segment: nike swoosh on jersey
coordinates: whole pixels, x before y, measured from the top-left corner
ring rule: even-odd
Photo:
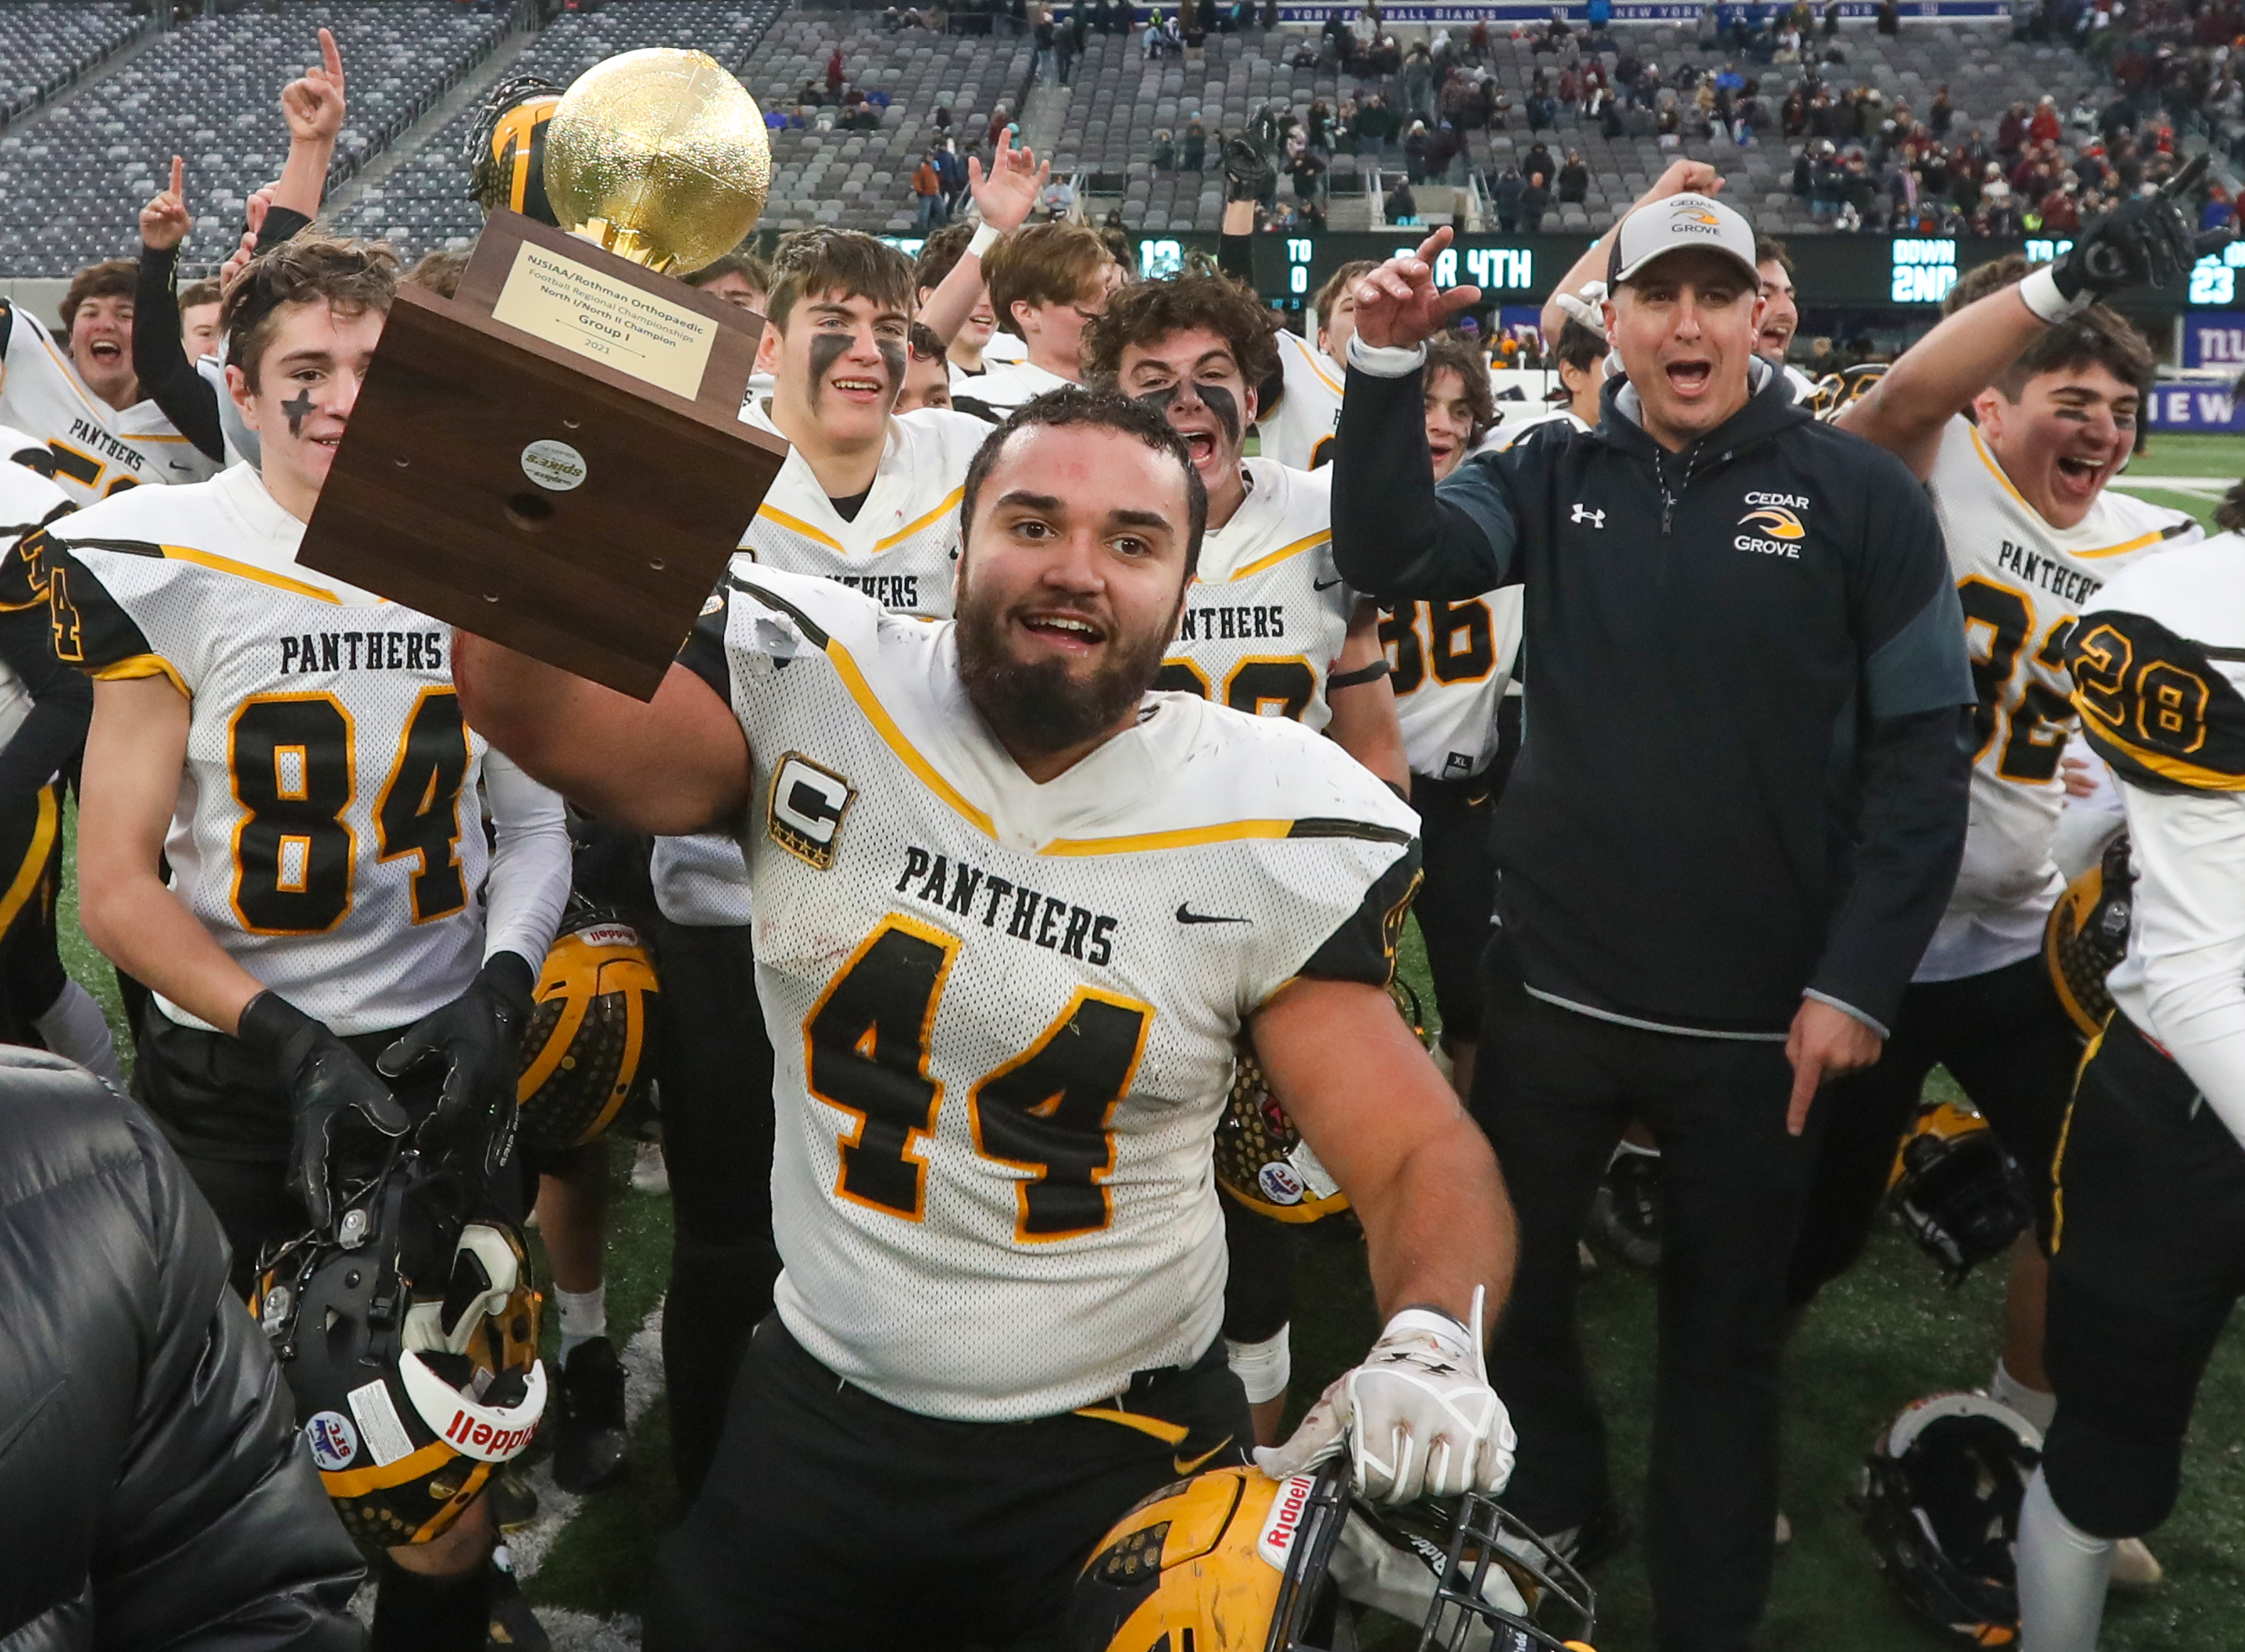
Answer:
[[[1195,913],[1190,911],[1188,904],[1181,904],[1176,913],[1177,922],[1186,924],[1248,924],[1252,922],[1251,918],[1242,917],[1231,917]]]
[[[1316,591],[1321,591],[1332,588],[1341,584],[1343,580],[1338,577],[1333,580],[1324,581],[1312,581],[1312,589]]]
[[[1173,1470],[1181,1478],[1193,1475],[1215,1455],[1232,1443],[1233,1436],[1227,1434],[1217,1446],[1197,1456],[1188,1459],[1181,1455],[1173,1455]]]

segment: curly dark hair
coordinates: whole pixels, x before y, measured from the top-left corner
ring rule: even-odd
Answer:
[[[960,508],[962,555],[966,545],[981,488],[1011,437],[1028,428],[1104,428],[1129,436],[1176,460],[1184,476],[1188,502],[1189,525],[1185,576],[1189,581],[1196,572],[1206,522],[1207,497],[1187,443],[1162,414],[1113,389],[1071,387],[1048,392],[1020,406],[987,437],[971,462],[963,484]]]
[[[1245,286],[1224,275],[1187,273],[1169,281],[1140,283],[1111,295],[1105,312],[1087,328],[1082,349],[1086,383],[1110,387],[1116,380],[1123,351],[1130,344],[1147,345],[1193,328],[1205,328],[1224,338],[1246,385],[1258,389],[1280,371],[1280,359],[1273,335],[1278,324],[1276,315]]]
[[[399,260],[387,244],[343,239],[307,231],[258,255],[237,274],[221,300],[220,325],[227,342],[227,362],[242,369],[251,390],[259,389],[260,359],[278,326],[276,316],[284,306],[323,301],[346,315],[390,309],[399,281]]]

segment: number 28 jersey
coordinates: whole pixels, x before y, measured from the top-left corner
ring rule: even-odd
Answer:
[[[777,1059],[776,1236],[785,1269],[774,1295],[783,1322],[812,1354],[843,1377],[899,1406],[934,1417],[998,1422],[1055,1414],[1122,1391],[1135,1371],[1191,1362],[1220,1332],[1225,1254],[1210,1149],[1243,1023],[1295,975],[1384,981],[1416,870],[1415,817],[1338,748],[1289,723],[1243,717],[1180,694],[1150,696],[1138,723],[1046,785],[1032,784],[990,736],[964,697],[951,626],[898,617],[829,581],[760,569],[731,579],[723,611],[704,619],[686,659],[733,708],[755,755],[754,790],[741,830],[753,889],[756,985]]]
[[[204,484],[132,491],[56,523],[22,547],[22,574],[49,598],[58,656],[99,680],[164,675],[191,704],[187,759],[166,850],[174,893],[248,972],[343,1035],[406,1026],[465,991],[485,956],[484,886],[489,858],[475,789],[489,766],[510,767],[464,724],[450,674],[450,631],[439,622],[295,565],[302,525],[272,500],[254,471],[243,464]],[[205,1025],[159,998],[165,1012],[186,1026]],[[544,946],[534,938],[517,944],[535,960]]]
[[[2192,518],[2107,488],[2074,528],[2055,529],[2019,495],[1971,423],[1959,416],[1946,429],[1930,484],[1961,597],[1977,699],[1968,835],[1957,884],[1916,978],[1933,981],[1980,973],[2031,955],[2040,946],[2044,919],[2064,884],[2051,853],[2065,799],[2059,764],[2074,720],[2065,650],[2076,618],[2119,572],[2144,558],[2202,537]]]

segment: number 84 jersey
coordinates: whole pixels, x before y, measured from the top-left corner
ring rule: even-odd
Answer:
[[[2073,719],[2064,651],[2076,617],[2120,570],[2146,557],[2202,537],[2192,518],[2107,488],[2074,528],[2055,529],[2018,494],[1974,426],[1960,416],[1949,425],[1930,482],[1963,606],[1977,697],[1970,823],[1964,861],[1949,909],[1918,978],[1946,978],[1998,966],[2037,950],[2044,916],[2063,884],[2050,852],[2065,800],[2059,763]]]
[[[46,596],[58,656],[98,680],[163,675],[190,701],[187,757],[166,848],[173,891],[242,967],[302,1010],[345,1035],[401,1027],[464,992],[481,962],[486,844],[476,790],[488,748],[463,722],[450,674],[450,632],[438,622],[295,565],[302,525],[271,499],[253,469],[238,465],[208,484],[131,490],[27,538],[9,576],[10,602]],[[180,1008],[163,1005],[175,1021],[202,1026]]]
[[[1288,721],[1241,715],[1179,693],[1150,695],[1136,724],[1047,784],[1032,784],[988,734],[960,686],[952,626],[901,619],[828,580],[759,569],[740,574],[689,646],[688,661],[733,707],[755,759],[755,784],[742,835],[753,891],[756,986],[776,1055],[775,1232],[784,1268],[774,1300],[790,1331],[832,1371],[892,1404],[937,1418],[1000,1422],[1055,1414],[1122,1392],[1135,1371],[1190,1363],[1219,1334],[1225,1260],[1211,1149],[1243,1023],[1296,975],[1384,983],[1416,872],[1415,816],[1337,747]]]

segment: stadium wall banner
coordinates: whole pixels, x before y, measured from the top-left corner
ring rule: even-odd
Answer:
[[[2215,433],[2245,433],[2245,399],[2230,386],[2218,383],[2185,385],[2163,383],[2155,387],[2147,401],[2147,422],[2152,430]]]
[[[2182,365],[2188,369],[2225,369],[2245,372],[2245,312],[2236,311],[2198,312],[2188,316],[2182,326]]]

